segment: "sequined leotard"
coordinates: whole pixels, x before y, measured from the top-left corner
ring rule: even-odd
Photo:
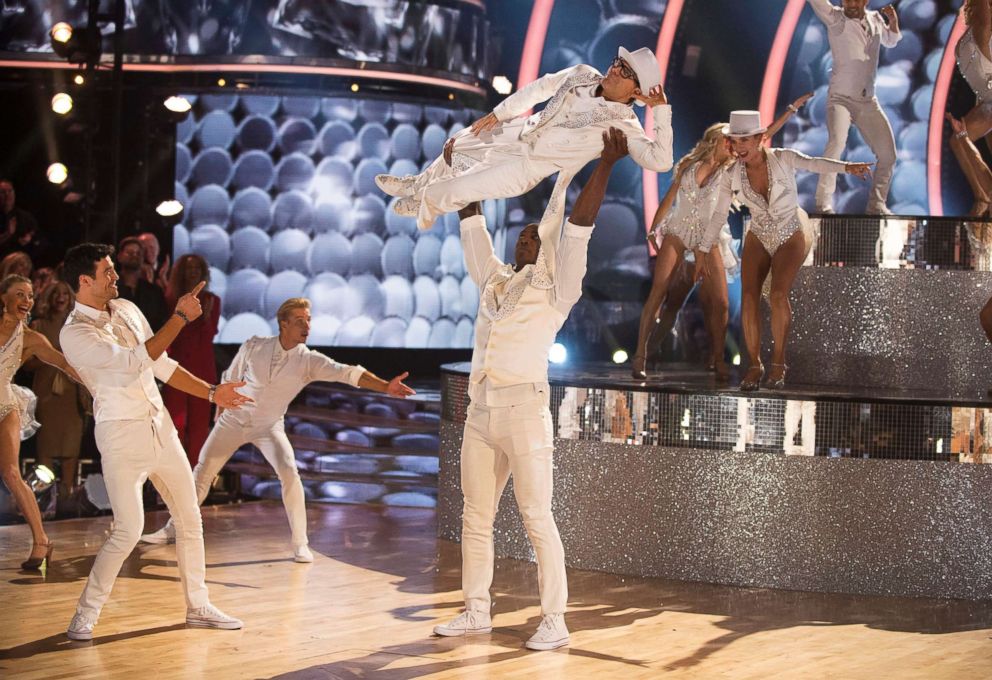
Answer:
[[[16,409],[20,411],[21,431],[21,439],[26,439],[34,434],[40,425],[34,417],[37,400],[33,392],[27,389],[12,383],[13,376],[21,365],[23,347],[24,329],[23,324],[19,323],[9,339],[0,349],[0,422]]]

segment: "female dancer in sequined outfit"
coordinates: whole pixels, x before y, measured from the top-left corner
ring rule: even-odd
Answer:
[[[959,120],[948,113],[946,116],[951,125],[952,131],[950,146],[973,192],[974,202],[969,215],[974,216],[988,215],[992,209],[992,174],[974,143],[978,138],[986,137],[992,130],[992,2],[988,0],[968,0],[963,7],[965,21],[968,28],[956,47],[956,56],[960,71],[977,96],[975,106]]]
[[[632,365],[632,377],[641,380],[647,379],[646,362],[652,332],[656,330],[663,305],[675,303],[677,297],[680,308],[689,291],[672,276],[682,257],[690,250],[695,250],[696,271],[695,280],[700,280],[703,262],[708,259],[712,275],[704,280],[700,291],[705,310],[706,327],[711,339],[712,356],[710,365],[720,381],[729,379],[729,370],[724,359],[724,348],[729,304],[725,270],[726,244],[706,254],[697,249],[711,220],[723,173],[733,161],[723,129],[727,124],[718,123],[709,127],[691,152],[681,159],[676,167],[676,175],[666,195],[656,211],[648,239],[658,253],[651,290],[641,315],[637,346]],[[807,93],[798,98],[774,123],[765,134],[769,140],[813,94]],[[685,294],[672,296],[672,287],[681,288]]]
[[[772,368],[768,377],[768,385],[777,389],[785,385],[785,347],[791,324],[791,308],[789,297],[793,282],[808,252],[807,238],[804,232],[805,213],[799,207],[795,174],[797,170],[817,172],[846,172],[865,179],[871,176],[869,164],[810,157],[791,149],[767,148],[763,146],[765,128],[761,127],[759,112],[737,111],[731,114],[731,122],[724,132],[730,139],[731,150],[737,162],[724,172],[720,186],[718,202],[699,249],[707,253],[715,242],[735,195],[750,210],[751,219],[742,254],[742,323],[750,365],[740,387],[743,391],[756,390],[765,372],[760,357],[761,328],[760,301],[764,282],[770,272],[772,277],[770,297],[772,334],[773,338]]]
[[[0,300],[4,306],[0,323],[0,474],[31,530],[34,544],[30,556],[21,566],[25,569],[36,569],[51,558],[53,546],[43,527],[40,512],[32,490],[21,477],[18,465],[20,442],[33,434],[38,426],[34,419],[35,397],[30,391],[13,384],[11,380],[18,369],[24,362],[33,357],[58,368],[78,382],[78,374],[67,364],[63,355],[54,349],[44,336],[26,327],[26,321],[34,302],[31,280],[19,275],[9,275],[0,282]]]

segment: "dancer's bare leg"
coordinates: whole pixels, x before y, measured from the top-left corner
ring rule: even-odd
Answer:
[[[695,258],[709,258],[709,270],[711,275],[704,278],[700,290],[700,298],[704,308],[707,329],[711,340],[711,363],[719,380],[724,381],[729,378],[729,370],[724,359],[725,339],[729,313],[729,298],[726,277],[722,255],[719,248],[715,247],[708,253],[696,250]]]
[[[647,300],[642,311],[639,328],[638,342],[633,360],[632,375],[636,378],[645,379],[646,347],[647,341],[655,325],[661,306],[664,301],[670,278],[679,261],[683,256],[685,248],[680,239],[671,235],[666,235],[662,241],[660,250],[656,260],[652,286]]]
[[[671,275],[667,291],[665,295],[661,313],[646,342],[646,356],[649,361],[661,353],[660,347],[665,338],[672,332],[679,314],[688,296],[695,285],[692,276],[692,267],[682,258]]]
[[[20,446],[20,416],[15,408],[0,423],[0,473],[4,483],[11,493],[20,511],[25,518],[31,530],[33,540],[32,557],[44,557],[49,541],[42,523],[41,514],[33,492],[21,476],[18,463]]]
[[[741,317],[746,349],[749,359],[749,367],[742,381],[742,388],[753,389],[752,385],[756,386],[763,373],[760,357],[761,329],[760,303],[763,283],[770,270],[772,259],[760,241],[754,234],[749,232],[746,236],[741,265],[742,299]]]
[[[795,278],[805,258],[805,237],[802,231],[798,231],[777,249],[771,261],[771,274],[772,278],[770,295],[771,315],[771,326],[773,341],[772,363],[768,375],[768,383],[775,384],[784,380],[786,369],[785,362],[787,342],[792,320],[792,312],[789,297]]]
[[[986,136],[992,131],[992,107],[981,105],[974,108],[960,120],[955,119],[949,114],[945,115],[952,128],[952,134],[949,144],[974,194],[974,204],[969,214],[975,216],[983,215],[987,212],[992,201],[992,172],[984,161],[973,141]]]

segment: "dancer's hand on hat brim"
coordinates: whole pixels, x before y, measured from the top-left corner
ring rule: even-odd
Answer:
[[[500,122],[494,113],[490,112],[481,118],[472,123],[471,130],[474,135],[478,136],[484,132],[490,131],[497,127]]]
[[[662,86],[661,85],[657,85],[650,90],[647,95],[642,94],[639,90],[635,90],[633,96],[634,98],[647,106],[667,105],[668,101]]]
[[[865,163],[849,163],[846,167],[846,172],[865,180],[870,179],[872,175],[871,170],[871,164]]]

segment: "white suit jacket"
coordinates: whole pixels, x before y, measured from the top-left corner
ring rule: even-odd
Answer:
[[[273,372],[272,361],[274,351],[279,341],[278,336],[268,337],[254,337],[249,339],[243,344],[229,367],[223,374],[224,383],[244,380],[247,384],[237,391],[256,400],[236,410],[225,410],[218,423],[252,427],[270,427],[281,422],[290,403],[308,383],[317,381],[340,382],[356,386],[364,371],[363,367],[337,363],[328,357],[301,344],[289,350],[285,359]]]
[[[768,207],[767,213],[762,206],[753,204],[742,190],[744,181],[745,163],[738,161],[727,170],[721,179],[716,207],[699,250],[708,252],[719,236],[732,202],[735,197],[751,211],[752,219],[768,223],[783,224],[796,219],[799,208],[798,192],[795,174],[797,170],[821,173],[836,173],[846,171],[846,162],[836,160],[809,156],[792,149],[778,148],[765,149],[769,168],[770,180]]]

